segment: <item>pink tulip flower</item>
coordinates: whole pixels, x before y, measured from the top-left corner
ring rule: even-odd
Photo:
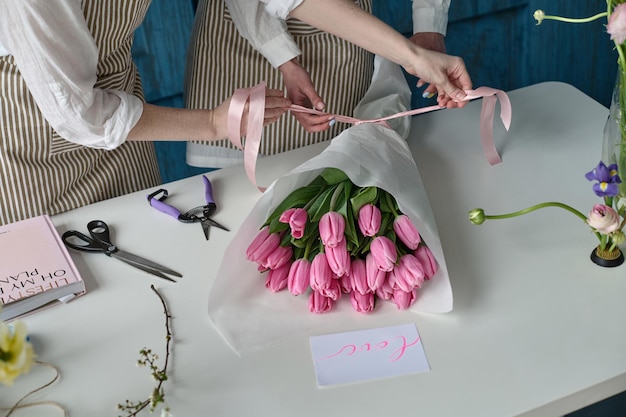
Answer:
[[[310,286],[315,291],[321,291],[324,289],[328,289],[331,285],[332,281],[337,281],[333,278],[333,274],[328,263],[325,253],[320,252],[320,253],[316,255],[311,264],[310,275]]]
[[[389,272],[394,268],[397,258],[396,248],[393,242],[388,238],[384,236],[378,236],[370,243],[370,251],[378,268],[384,271]]]
[[[332,271],[337,277],[341,277],[350,273],[350,255],[347,249],[346,243],[345,239],[340,242],[334,247],[326,247],[325,252],[328,263]]]
[[[320,218],[319,225],[319,231],[322,242],[325,246],[334,248],[342,241],[344,241],[345,221],[344,217],[340,213],[331,211],[326,213]]]
[[[424,280],[425,275],[419,260],[413,255],[407,254],[402,256],[397,266],[390,272],[388,277],[390,285],[394,290],[398,289],[407,292],[420,287]]]
[[[379,232],[382,218],[380,209],[376,206],[372,204],[365,204],[360,208],[358,216],[358,225],[361,232],[364,236],[370,237],[374,236]]]
[[[351,279],[349,274],[345,274],[340,277],[337,277],[338,280],[340,284],[341,289],[343,293],[350,293],[352,290],[352,284]]]
[[[351,269],[350,276],[352,292],[357,292],[361,294],[366,294],[372,292],[369,286],[368,286],[366,270],[366,262],[361,259],[356,259],[351,261]]]
[[[289,272],[287,286],[289,291],[294,295],[299,295],[306,292],[310,283],[310,275],[311,263],[307,260],[301,257],[292,263]]]
[[[269,270],[267,276],[265,284],[266,288],[273,292],[278,292],[282,290],[287,287],[288,279],[289,272],[291,265],[287,263],[276,269]]]
[[[430,249],[424,245],[420,245],[414,253],[415,256],[419,261],[422,266],[424,273],[426,279],[430,279],[435,275],[438,269],[438,265],[436,260]]]
[[[398,309],[408,309],[415,301],[417,297],[417,290],[413,290],[408,292],[397,289],[393,292],[392,300],[396,305]]]
[[[290,262],[293,254],[292,246],[288,245],[289,246],[278,246],[267,258],[263,266],[270,269],[276,269]]]
[[[620,223],[621,221],[618,213],[612,208],[603,204],[595,204],[588,215],[587,222],[590,227],[602,234],[609,234],[619,229]]]
[[[271,254],[279,247],[281,239],[280,235],[276,233],[269,233],[269,227],[264,227],[246,250],[246,255],[248,259],[261,265],[265,265],[268,257]]]
[[[374,292],[381,287],[387,276],[387,272],[379,269],[376,263],[372,254],[368,253],[365,260],[366,268],[366,272],[367,282],[368,286],[372,292]]]
[[[362,294],[357,291],[353,291],[350,295],[351,301],[353,307],[357,312],[364,313],[368,313],[374,310],[375,302],[375,297],[373,293]]]
[[[401,241],[411,250],[415,250],[418,246],[421,241],[420,235],[413,223],[407,215],[400,215],[395,218],[393,225],[393,228],[396,234]]]
[[[279,218],[280,223],[288,223],[291,231],[291,236],[296,239],[299,239],[303,237],[306,224],[308,220],[308,216],[306,211],[302,208],[290,208],[281,214]]]
[[[329,311],[332,309],[333,301],[329,298],[324,296],[320,293],[316,291],[312,291],[309,297],[309,301],[308,303],[309,307],[309,311],[313,313],[324,313]]]
[[[321,289],[319,292],[324,296],[331,299],[331,300],[336,301],[340,298],[342,293],[342,289],[341,284],[339,279],[332,279],[332,280],[328,288]]]
[[[620,44],[624,43],[626,39],[626,4],[622,3],[617,5],[614,9],[609,19],[608,23],[606,27],[607,33],[610,34],[610,39],[615,41],[615,43]]]
[[[394,290],[393,289],[390,284],[388,279],[387,279],[376,289],[375,293],[377,297],[383,300],[389,300],[392,298]],[[387,275],[388,277],[388,272]]]

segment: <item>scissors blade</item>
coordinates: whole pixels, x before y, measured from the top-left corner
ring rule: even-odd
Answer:
[[[180,273],[157,263],[136,255],[120,250],[112,253],[112,256],[148,272],[160,277],[173,281],[172,279],[164,275],[165,273],[179,277],[183,277]]]
[[[204,234],[207,241],[209,240],[209,235],[210,225],[206,220],[202,220],[201,223]]]
[[[226,231],[230,231],[229,229],[217,222],[209,218],[206,218],[203,223],[205,222],[209,224],[208,225],[220,228],[221,229]]]

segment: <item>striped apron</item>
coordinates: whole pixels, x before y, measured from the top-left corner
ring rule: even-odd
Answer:
[[[239,34],[227,8],[222,0],[200,0],[196,14],[188,58],[185,91],[185,101],[188,108],[213,108],[225,100],[238,88],[250,87],[264,81],[272,88],[284,90],[281,72],[276,69]],[[318,93],[326,103],[326,111],[338,114],[352,115],[353,110],[365,93],[370,84],[373,70],[373,55],[366,51],[344,40],[316,29],[295,19],[287,19],[287,26],[302,54],[299,58],[302,65],[309,73]],[[325,132],[307,133],[292,115],[284,115],[278,122],[265,127],[259,153],[270,155],[331,139],[348,126],[339,122]],[[357,0],[357,4],[371,13],[371,0]],[[227,139],[210,144],[236,149]]]
[[[128,142],[111,151],[88,148],[66,141],[55,132],[42,116],[15,64],[13,56],[0,56],[0,225],[43,214],[53,215],[95,202],[158,185],[160,180],[154,147],[151,142]],[[150,0],[83,0],[83,9],[87,23],[99,49],[96,88],[122,90],[143,98],[141,83],[131,56],[133,33],[145,16]]]

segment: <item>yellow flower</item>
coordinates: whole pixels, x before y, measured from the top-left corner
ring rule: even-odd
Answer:
[[[5,322],[0,322],[0,382],[6,385],[12,385],[13,381],[20,375],[28,372],[33,364],[35,356],[31,343],[26,340],[27,333],[26,326],[21,322],[18,321],[14,323],[12,330]]]

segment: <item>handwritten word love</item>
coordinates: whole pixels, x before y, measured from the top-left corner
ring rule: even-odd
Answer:
[[[354,355],[358,355],[373,351],[379,351],[397,346],[399,346],[389,355],[389,362],[396,362],[402,358],[409,347],[417,345],[420,340],[419,336],[412,342],[408,343],[406,337],[402,335],[390,339],[391,340],[383,340],[374,344],[367,342],[358,347],[356,344],[347,344],[341,347],[336,353],[320,358],[320,360],[325,360],[337,357],[344,354],[349,357]]]

